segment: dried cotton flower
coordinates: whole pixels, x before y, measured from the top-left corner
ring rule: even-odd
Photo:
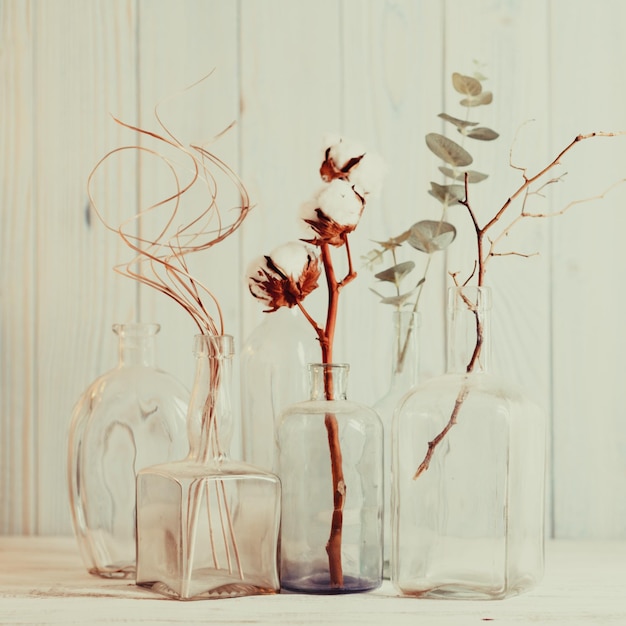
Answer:
[[[300,217],[310,228],[314,233],[312,243],[317,241],[325,242],[335,246],[343,245],[346,235],[354,230],[360,219],[364,206],[364,199],[355,191],[350,183],[341,179],[334,179],[320,190],[314,199],[302,205],[300,212]]]
[[[317,257],[309,247],[299,242],[290,242],[277,247],[270,255],[260,257],[253,261],[248,268],[247,274],[248,286],[251,294],[256,298],[266,303],[269,307],[268,312],[274,311],[283,306],[290,308],[294,307],[318,286],[317,282],[321,272]]]
[[[325,183],[338,179],[349,181],[357,193],[362,196],[380,191],[385,169],[383,161],[377,154],[368,152],[358,143],[351,141],[339,136],[327,136],[326,149],[324,153],[324,160],[320,168],[320,174]]]

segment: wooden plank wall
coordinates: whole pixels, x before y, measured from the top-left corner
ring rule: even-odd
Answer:
[[[515,140],[514,161],[535,173],[580,132],[626,129],[625,4],[619,0],[441,0],[87,0],[0,0],[0,534],[62,534],[70,532],[65,481],[66,438],[72,405],[90,381],[115,363],[116,345],[110,324],[136,319],[160,321],[159,362],[190,385],[193,365],[190,351],[193,326],[170,302],[112,273],[112,266],[128,257],[118,242],[87,209],[86,182],[90,169],[107,150],[136,140],[109,115],[155,130],[154,105],[160,102],[167,125],[186,141],[205,142],[234,120],[235,129],[211,147],[242,176],[256,208],[236,238],[196,262],[195,270],[222,300],[228,330],[240,344],[262,317],[261,308],[247,294],[241,277],[249,259],[299,235],[295,218],[298,206],[316,190],[322,135],[331,130],[362,141],[383,154],[389,168],[383,193],[368,209],[352,240],[355,259],[370,250],[372,240],[395,235],[416,220],[438,217],[438,204],[425,193],[439,165],[424,145],[423,135],[443,128],[438,112],[460,113],[449,79],[452,72],[472,73],[477,59],[495,96],[493,105],[476,111],[477,120],[502,134],[496,143],[472,147],[478,168],[492,176],[474,190],[474,203],[484,215],[494,212],[521,179],[509,166],[509,151]],[[626,423],[621,392],[626,377],[622,277],[625,261],[623,187],[553,220],[537,220],[512,237],[512,248],[540,256],[496,259],[489,280],[495,291],[494,329],[495,366],[506,377],[518,380],[551,415],[549,518],[552,535],[563,538],[626,538]],[[371,404],[384,393],[388,379],[389,311],[374,300],[371,273],[360,267],[360,277],[343,294],[337,357],[352,363],[350,397]],[[574,199],[595,196],[626,175],[626,137],[585,142],[563,161],[567,176],[538,207],[558,210]],[[469,225],[463,210],[454,207],[449,216],[462,233],[448,254],[435,260],[426,299],[421,332],[421,370],[423,378],[443,371],[445,334],[442,314],[448,271],[467,270],[471,243],[464,235]],[[132,213],[141,201],[168,191],[154,163],[120,162],[99,184],[112,223]],[[183,90],[215,68],[213,76],[192,91]]]

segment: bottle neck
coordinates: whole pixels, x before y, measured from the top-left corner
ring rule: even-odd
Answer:
[[[448,296],[448,372],[454,373],[477,372],[488,371],[490,367],[491,355],[490,314],[491,308],[491,290],[487,287],[472,287],[466,286],[450,288]]]
[[[310,399],[318,401],[321,400],[344,400],[347,398],[346,393],[349,368],[349,364],[334,364],[317,363],[313,364],[309,364],[310,388]]]
[[[196,335],[194,349],[196,360],[196,373],[189,406],[187,424],[190,448],[189,457],[199,462],[220,461],[227,459],[232,435],[232,415],[230,391],[232,372],[233,338],[228,335],[217,336],[207,335]]]
[[[118,361],[120,367],[137,366],[155,367],[156,359],[155,338],[160,329],[159,324],[149,323],[136,323],[132,324],[117,324],[113,325],[113,330],[119,337]]]
[[[393,330],[391,376],[391,389],[409,389],[417,384],[418,372],[418,343],[419,315],[411,311],[393,311]]]

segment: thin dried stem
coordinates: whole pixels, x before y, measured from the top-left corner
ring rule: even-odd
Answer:
[[[433,456],[436,448],[444,439],[450,430],[457,422],[457,418],[462,405],[469,391],[468,387],[463,385],[460,390],[455,401],[454,407],[452,411],[448,422],[442,431],[432,440],[428,444],[428,448],[425,456],[423,460],[420,464],[413,477],[414,480],[418,478],[421,474],[429,468]]]
[[[228,165],[204,147],[193,144],[186,146],[162,122],[158,104],[153,113],[164,134],[147,130],[114,118],[119,125],[157,144],[157,149],[135,144],[112,149],[97,162],[88,177],[87,188],[91,206],[106,228],[116,233],[133,254],[130,260],[115,267],[115,271],[164,294],[179,304],[190,316],[202,335],[224,335],[224,321],[221,306],[213,293],[190,273],[186,257],[190,254],[210,249],[231,235],[241,226],[251,207],[249,196],[242,182]],[[173,182],[173,192],[157,202],[145,207],[138,207],[133,215],[117,226],[110,225],[94,195],[95,176],[112,159],[128,151],[154,158],[165,166]],[[205,477],[196,481],[189,493],[187,532],[187,574],[183,583],[183,596],[188,598],[198,542],[197,535],[204,491],[212,559],[215,567],[219,569],[219,557],[214,534],[211,506],[210,482]],[[200,442],[196,460],[205,464],[211,457],[220,463],[224,457],[219,440],[216,398],[212,391],[219,386],[222,372],[220,358],[209,358],[210,392],[201,413]],[[222,480],[216,482],[215,494],[228,570],[232,573],[232,550],[240,578],[244,576],[225,487]],[[238,191],[239,203],[228,212],[230,220],[225,220],[218,204],[218,174]],[[190,197],[190,192],[199,185],[208,195],[205,205]],[[163,147],[182,157],[182,164],[160,153]],[[149,218],[156,233],[152,236],[144,235],[146,223]],[[179,174],[181,167],[185,173]]]

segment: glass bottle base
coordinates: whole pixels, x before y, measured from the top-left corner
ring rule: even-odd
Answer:
[[[116,579],[134,578],[136,570],[135,563],[130,564],[124,564],[107,566],[103,568],[93,567],[88,570],[89,574],[103,578]]]
[[[301,593],[332,595],[356,593],[372,591],[381,585],[381,581],[348,576],[344,576],[344,584],[340,587],[335,587],[331,586],[329,572],[320,572],[301,578],[294,580],[281,580],[281,588],[286,591]]]
[[[280,592],[277,589],[265,586],[257,585],[251,583],[238,580],[230,582],[213,583],[216,585],[208,588],[194,590],[188,595],[183,595],[166,584],[158,581],[154,582],[146,582],[136,583],[140,586],[161,595],[180,600],[199,600],[232,598],[256,595],[271,595]]]
[[[422,581],[413,584],[406,582],[401,585],[394,583],[395,587],[404,595],[419,598],[451,600],[499,600],[511,597],[527,592],[536,586],[537,581],[530,578],[520,580],[514,585],[505,587],[499,586],[475,584],[435,583],[431,582],[428,586]]]

